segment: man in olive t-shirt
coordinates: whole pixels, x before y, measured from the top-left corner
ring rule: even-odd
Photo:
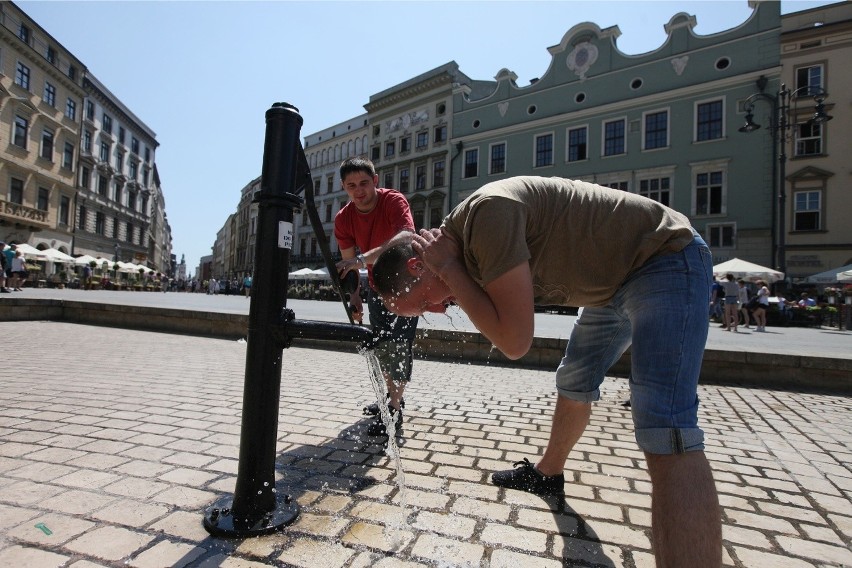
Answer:
[[[495,485],[542,494],[564,494],[564,464],[589,421],[592,402],[598,400],[605,373],[631,345],[631,401],[636,441],[645,453],[652,484],[652,524],[654,547],[661,566],[719,566],[721,562],[721,523],[718,499],[697,420],[697,383],[708,329],[706,317],[713,262],[708,248],[682,214],[645,197],[588,183],[559,178],[517,177],[486,184],[457,206],[445,220],[442,228],[400,235],[390,241],[374,265],[374,282],[386,305],[397,314],[409,316],[445,311],[448,304],[457,303],[481,332],[510,359],[522,358],[533,342],[535,303],[582,307],[556,375],[558,396],[547,450],[536,465],[525,458],[513,469],[492,474]]]

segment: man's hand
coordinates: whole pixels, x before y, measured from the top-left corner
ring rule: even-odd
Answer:
[[[356,292],[351,295],[350,300],[350,306],[353,319],[359,324],[362,324],[363,316],[363,303],[360,294]]]
[[[412,240],[412,247],[431,271],[443,279],[443,272],[451,266],[462,264],[461,248],[458,242],[451,236],[438,228],[432,229],[421,229],[420,233],[415,235]]]
[[[345,277],[347,273],[353,270],[358,271],[361,267],[361,262],[356,258],[349,258],[337,262],[335,266],[338,271],[341,280]]]

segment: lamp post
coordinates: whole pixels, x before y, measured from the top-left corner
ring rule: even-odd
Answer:
[[[773,261],[778,270],[786,275],[785,233],[786,205],[786,170],[788,133],[790,129],[804,124],[821,125],[833,118],[825,112],[825,103],[828,93],[821,87],[807,85],[791,90],[782,83],[779,91],[773,96],[763,92],[768,80],[762,76],[757,81],[759,92],[752,94],[745,100],[746,122],[738,131],[745,133],[750,133],[762,127],[754,121],[754,105],[757,100],[764,100],[772,105],[772,114],[769,127],[773,140],[773,152],[778,160],[778,177],[773,162],[773,186],[777,186],[777,208],[773,206],[772,224],[773,250]],[[811,98],[816,102],[813,115],[806,121],[798,122],[798,98]]]

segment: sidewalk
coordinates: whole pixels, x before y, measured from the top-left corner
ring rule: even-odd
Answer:
[[[552,372],[417,360],[414,381],[408,389],[403,458],[409,508],[401,545],[393,549],[383,535],[383,527],[395,518],[398,495],[394,469],[376,439],[365,437],[361,406],[372,398],[365,361],[360,355],[294,347],[284,351],[279,424],[279,489],[291,494],[303,509],[298,520],[279,534],[242,541],[211,538],[201,526],[204,509],[222,495],[232,494],[236,477],[246,345],[242,342],[52,322],[0,322],[6,346],[6,373],[0,384],[0,566],[80,568],[134,566],[393,568],[555,568],[565,566],[650,567],[650,488],[632,432],[629,411],[619,404],[626,396],[626,381],[608,380],[587,432],[566,467],[567,497],[563,503],[494,487],[487,481],[491,471],[542,452],[547,437],[553,389]],[[723,509],[726,566],[783,567],[852,566],[852,400],[846,397],[702,385],[702,421]]]

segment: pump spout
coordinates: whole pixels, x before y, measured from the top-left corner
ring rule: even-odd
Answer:
[[[281,314],[280,325],[275,328],[273,332],[284,348],[289,347],[294,338],[360,343],[361,349],[373,349],[373,334],[371,329],[363,326],[342,323],[295,319],[295,314],[290,308],[284,308]]]

